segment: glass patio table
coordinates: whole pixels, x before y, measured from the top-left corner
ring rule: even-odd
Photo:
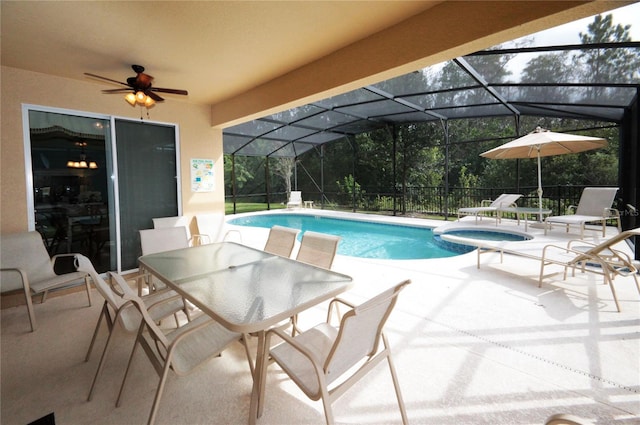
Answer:
[[[271,254],[232,242],[223,242],[141,256],[139,262],[146,270],[198,307],[205,313],[229,329],[244,334],[255,334],[258,338],[258,343],[251,401],[249,423],[255,423],[261,409],[260,398],[262,360],[267,353],[264,342],[266,330],[299,313],[347,290],[352,284],[352,277],[342,274]]]

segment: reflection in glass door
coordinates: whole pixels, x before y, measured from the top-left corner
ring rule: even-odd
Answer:
[[[29,130],[27,151],[30,155],[33,205],[35,228],[40,233],[51,256],[68,252],[80,253],[88,257],[100,273],[111,270],[124,271],[138,268],[137,259],[140,255],[139,230],[153,227],[152,218],[179,215],[179,168],[177,128],[172,125],[85,115],[78,113],[25,106]]]
[[[99,272],[116,269],[113,188],[107,176],[111,176],[110,131],[109,120],[42,111],[29,110],[29,128],[35,222],[35,228],[40,233],[51,256],[62,253],[77,252],[89,257]]]

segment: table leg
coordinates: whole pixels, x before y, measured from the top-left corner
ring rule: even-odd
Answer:
[[[265,360],[268,355],[265,342],[265,337],[266,333],[264,330],[257,333],[258,343],[256,358],[255,370],[250,406],[249,424],[252,425],[256,424],[257,418],[261,416],[263,408],[263,400],[267,367]]]

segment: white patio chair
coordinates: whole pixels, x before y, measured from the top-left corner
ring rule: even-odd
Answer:
[[[310,231],[306,231],[303,235],[298,253],[295,260],[323,268],[330,269],[333,263],[341,237],[337,236]]]
[[[181,327],[166,333],[158,327],[141,299],[131,292],[125,295],[125,299],[133,304],[141,320],[134,346],[129,359],[116,404],[120,405],[124,392],[125,386],[138,346],[141,346],[160,378],[148,420],[149,425],[154,423],[170,369],[178,375],[185,375],[208,360],[218,355],[230,344],[235,341],[242,342],[248,354],[248,349],[244,339],[240,333],[232,332],[205,314]],[[118,285],[127,285],[120,275],[113,275]]]
[[[128,294],[133,292],[121,276],[117,277],[125,283],[114,286],[110,285],[97,273],[90,260],[84,256],[78,255],[77,259],[78,269],[88,274],[91,278],[96,288],[105,300],[96,325],[85,359],[88,361],[97,338],[103,318],[107,324],[108,336],[87,400],[92,400],[93,393],[107,357],[108,352],[107,348],[118,324],[126,333],[133,333],[137,331],[140,324],[140,318],[133,305],[128,300]],[[154,321],[158,322],[183,310],[190,320],[187,307],[182,297],[175,292],[167,290],[153,293],[141,298],[145,305],[149,309],[150,315]],[[179,325],[177,316],[175,317],[177,326]],[[110,277],[115,275],[110,272]],[[121,289],[125,286],[125,290]]]
[[[495,218],[497,223],[500,219],[499,209],[504,208],[515,207],[518,199],[524,195],[519,194],[502,194],[493,201],[489,200],[481,200],[481,207],[474,207],[458,208],[458,221],[465,215],[474,215],[476,224],[479,216],[482,220],[482,216],[488,213],[494,213],[493,218]]]
[[[166,227],[150,229],[143,229],[139,231],[142,255],[146,255],[178,249],[189,248],[189,242],[186,227],[180,226],[178,227]],[[141,274],[138,278],[138,296],[142,295],[143,282],[147,284],[150,292],[158,289],[162,289],[166,286],[141,268]]]
[[[289,197],[289,199],[286,206],[288,208],[301,208],[303,204],[302,198],[301,191],[291,191]]]
[[[274,225],[270,230],[267,241],[263,250],[266,252],[288,258],[291,254],[295,245],[296,238],[300,231],[298,229],[294,229],[282,226]]]
[[[189,244],[190,246],[194,246],[199,245],[200,240],[203,235],[195,234],[191,235],[189,222],[187,217],[183,216],[172,216],[170,217],[166,217],[152,218],[154,228],[181,227],[185,227]]]
[[[285,341],[270,350],[270,356],[305,394],[314,401],[322,399],[327,425],[334,422],[331,404],[378,364],[386,358],[390,370],[403,423],[408,424],[406,412],[390,351],[388,341],[382,330],[386,321],[395,305],[399,292],[411,282],[407,279],[357,307],[340,299],[334,299],[330,304],[326,323],[322,323],[294,337],[288,335],[279,329],[268,330],[266,337],[266,347],[270,346],[270,338],[275,334]],[[330,325],[333,309],[337,304],[343,304],[353,308],[342,316],[338,329]],[[269,356],[265,356],[263,367],[263,386],[265,379]],[[260,398],[264,400],[264,388],[261,388]],[[382,338],[382,350],[379,343]]]
[[[91,291],[88,273],[77,271],[75,260],[80,254],[73,253],[56,255],[50,258],[41,235],[36,231],[1,235],[0,240],[0,280],[2,293],[15,290],[23,290],[32,333],[37,327],[32,298],[33,294],[42,294],[41,303],[45,302],[48,291],[65,286],[84,279],[89,305],[91,305]]]
[[[232,229],[227,229],[224,213],[208,213],[204,214],[196,214],[195,217],[198,229],[198,237],[194,239],[194,245],[199,245],[225,241],[234,241],[242,243],[242,236],[239,231]]]
[[[568,211],[576,210],[574,214],[547,217],[545,220],[545,234],[550,230],[553,224],[560,224],[566,226],[566,232],[569,232],[570,226],[579,226],[580,230],[580,239],[584,238],[585,225],[588,223],[601,223],[602,229],[602,237],[606,236],[606,224],[607,220],[612,219],[616,221],[618,230],[621,231],[620,214],[617,209],[611,208],[618,188],[604,187],[588,187],[583,190],[581,197],[577,206],[571,205],[568,207]]]

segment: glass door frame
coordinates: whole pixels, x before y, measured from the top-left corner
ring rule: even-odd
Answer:
[[[32,231],[36,230],[33,169],[31,157],[32,153],[29,116],[29,111],[35,111],[77,116],[87,118],[92,118],[109,121],[110,125],[110,147],[111,156],[110,160],[112,169],[107,171],[110,176],[113,194],[113,203],[115,224],[116,246],[116,269],[117,273],[122,273],[120,218],[120,207],[119,194],[115,120],[138,122],[138,120],[127,117],[94,113],[69,109],[30,104],[22,104],[22,113],[24,156],[26,191],[27,213],[27,230]],[[182,195],[181,191],[182,183],[180,162],[180,134],[178,124],[155,121],[145,120],[145,124],[152,124],[173,127],[175,133],[176,155],[176,173],[177,207],[178,215],[182,215]]]

